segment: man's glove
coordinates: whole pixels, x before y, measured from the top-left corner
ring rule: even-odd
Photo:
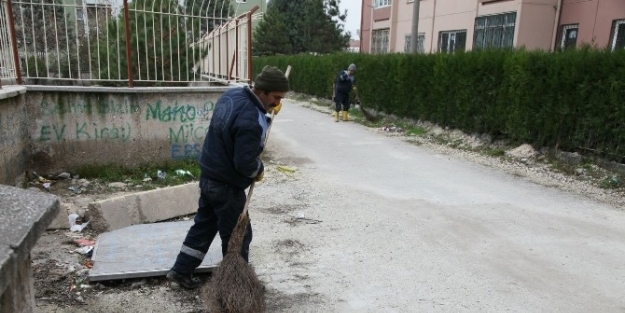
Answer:
[[[255,177],[253,181],[255,182],[259,182],[263,179],[264,175],[264,171],[262,172]]]
[[[277,115],[281,109],[282,108],[282,104],[280,100],[276,106],[271,109],[271,113],[272,111],[274,115]]]

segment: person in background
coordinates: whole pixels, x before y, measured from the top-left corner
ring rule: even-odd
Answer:
[[[356,90],[354,83],[356,69],[356,65],[352,63],[349,66],[347,70],[343,70],[339,72],[334,85],[334,91],[335,111],[334,115],[335,123],[339,121],[341,110],[342,112],[342,117],[343,121],[348,121],[348,111],[350,107],[350,98],[349,94],[352,89]]]
[[[202,262],[215,236],[219,233],[222,245],[222,254],[225,255],[231,234],[245,205],[246,199],[245,189],[249,187],[253,181],[257,182],[263,179],[264,165],[260,158],[270,121],[266,116],[267,112],[277,114],[282,107],[281,100],[289,89],[288,79],[283,72],[276,67],[265,66],[260,74],[255,78],[253,87],[234,88],[224,93],[217,101],[204,142],[199,161],[201,172],[199,184],[200,194],[197,212],[194,219],[194,223],[189,230],[174,264],[166,276],[168,280],[188,289],[195,289],[203,283],[193,276],[194,271]],[[244,260],[249,261],[249,248],[252,238],[252,227],[248,224],[241,253]]]

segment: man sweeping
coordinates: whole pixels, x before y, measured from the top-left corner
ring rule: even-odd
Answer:
[[[219,232],[222,244],[222,255],[226,255],[230,238],[245,205],[246,199],[245,189],[249,187],[253,181],[259,181],[263,179],[264,166],[259,156],[264,148],[264,141],[270,121],[265,114],[269,112],[278,113],[281,108],[281,100],[289,89],[288,80],[283,72],[276,67],[266,66],[255,79],[253,87],[234,88],[224,93],[216,103],[199,161],[201,169],[200,186],[200,194],[197,213],[184,241],[175,263],[166,276],[168,280],[188,289],[195,289],[201,285],[201,281],[193,276],[194,271],[202,262],[215,236]],[[241,250],[241,255],[245,261],[249,262],[249,248],[252,238],[252,227],[248,224],[245,233]]]
[[[334,85],[335,91],[334,89],[335,112],[334,116],[335,118],[335,122],[338,122],[340,113],[342,110],[342,117],[343,121],[348,121],[348,111],[350,107],[350,98],[349,94],[352,89],[357,89],[354,85],[355,74],[356,70],[356,65],[352,63],[349,66],[347,70],[343,70],[339,72]]]

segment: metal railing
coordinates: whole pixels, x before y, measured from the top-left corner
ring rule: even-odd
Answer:
[[[10,26],[12,23],[12,14],[10,14],[11,10],[11,3],[7,1],[6,5],[0,5],[0,87],[1,87],[3,80],[9,80],[13,82],[21,82],[18,78],[20,73],[17,69],[19,64],[14,45],[11,44],[15,42],[15,38],[11,38]]]
[[[228,81],[244,81],[248,82],[252,75],[251,61],[252,57],[251,41],[252,35],[252,21],[262,18],[262,13],[254,14],[257,9],[257,6],[250,11],[235,18],[215,29],[198,41],[198,46],[207,48],[207,57],[203,58],[202,62],[198,64],[200,69],[207,69],[214,77]]]
[[[252,21],[261,14],[254,14],[258,7],[242,15],[234,16],[228,0],[124,0],[121,4],[111,0],[0,0],[0,78],[21,84],[130,86],[185,86],[198,81],[241,82],[249,83],[251,75],[251,57]]]

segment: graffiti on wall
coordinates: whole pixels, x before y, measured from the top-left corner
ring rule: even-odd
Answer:
[[[131,125],[127,122],[123,125],[110,125],[102,126],[97,123],[96,122],[81,122],[76,122],[70,133],[68,124],[49,124],[41,125],[39,129],[39,141],[43,142],[50,141],[63,141],[64,139],[87,140],[120,139],[118,140],[126,141],[130,138],[131,130]]]
[[[131,102],[127,99],[121,102],[116,102],[115,100],[103,101],[88,101],[88,100],[69,103],[60,102],[58,103],[44,99],[40,104],[40,109],[43,116],[60,115],[68,114],[71,115],[86,115],[97,114],[107,116],[114,116],[136,114],[141,114],[141,108],[140,104]]]
[[[114,100],[104,101],[85,101],[73,103],[57,103],[44,99],[39,106],[45,122],[39,123],[37,137],[39,142],[59,142],[67,140],[118,140],[126,142],[138,136],[142,136],[141,132],[159,138],[168,139],[170,144],[170,158],[175,159],[193,158],[199,155],[202,142],[208,129],[208,123],[214,109],[214,102],[207,100],[201,103],[182,103],[178,101],[168,102],[162,99],[153,100],[147,104],[131,103],[128,99],[118,102]],[[45,117],[60,116],[60,121]]]
[[[176,102],[172,105],[165,105],[160,100],[156,102],[148,104],[145,121],[156,120],[163,122],[183,122],[181,123],[191,122],[208,121],[214,109],[214,104],[212,101],[208,101],[201,105],[197,106],[189,104],[180,104]]]

